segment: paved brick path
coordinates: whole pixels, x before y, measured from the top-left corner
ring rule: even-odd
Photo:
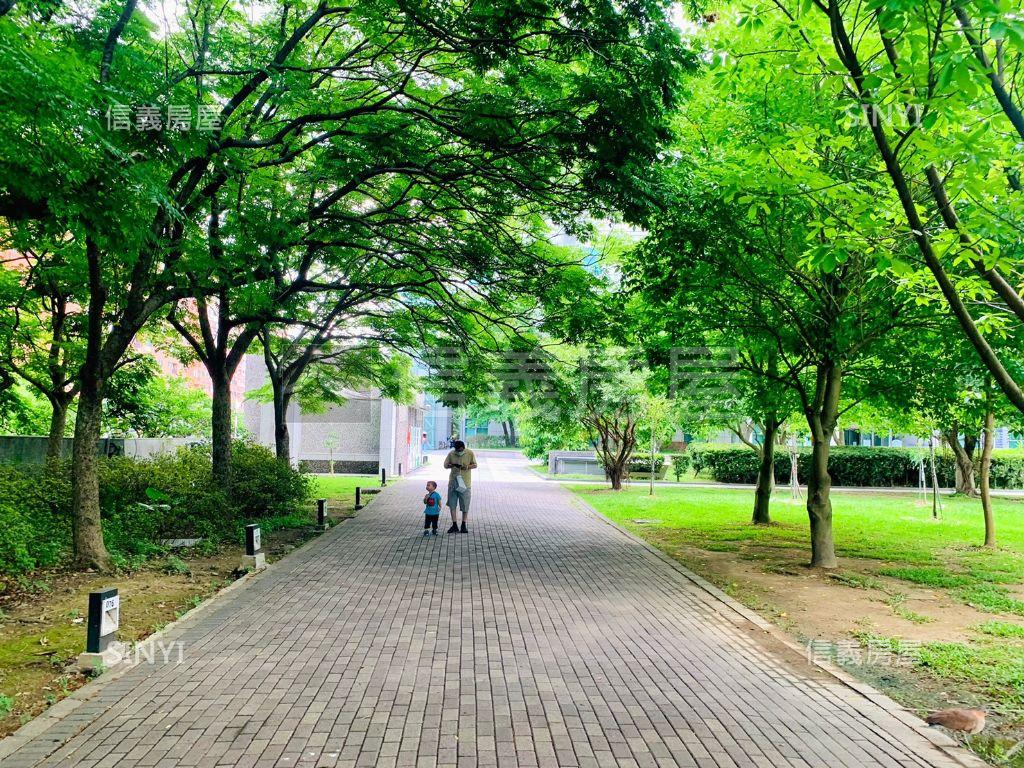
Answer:
[[[531,479],[515,461],[489,458],[477,473],[471,535],[420,538],[419,500],[426,471],[382,493],[368,509],[217,602],[173,634],[184,643],[183,663],[142,665],[102,687],[68,717],[5,759],[2,766],[330,766],[825,766],[950,766],[958,764],[894,717],[767,639],[766,635],[643,546],[592,515],[565,489]]]

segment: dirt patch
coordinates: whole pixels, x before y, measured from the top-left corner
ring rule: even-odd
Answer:
[[[880,575],[878,571],[897,565],[887,562],[840,559],[842,570],[835,576],[805,567],[806,553],[780,548],[758,547],[759,552],[710,551],[687,545],[674,544],[656,528],[644,532],[648,539],[737,598],[748,596],[775,622],[798,633],[802,639],[829,639],[867,631],[886,636],[898,636],[914,642],[956,642],[971,639],[970,628],[993,617],[953,600],[942,592]],[[864,582],[844,581],[843,575],[852,573],[868,575]]]
[[[156,561],[143,570],[109,576],[92,573],[52,571],[34,574],[32,581],[0,597],[0,697],[0,736],[7,735],[86,682],[87,678],[74,667],[74,660],[85,646],[88,593],[115,584],[121,597],[120,639],[135,642],[147,637],[232,581],[240,559],[241,548],[225,548],[222,552],[206,557],[175,556],[187,564],[189,573],[164,572],[166,561]]]

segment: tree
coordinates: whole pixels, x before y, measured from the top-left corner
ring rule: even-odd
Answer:
[[[116,382],[112,384],[112,396],[107,399],[104,417],[105,426],[113,433],[150,438],[208,438],[210,434],[211,398],[203,391],[176,377],[167,377],[156,374],[146,378],[131,370],[125,378],[130,378],[132,384],[119,392]]]
[[[25,435],[47,435],[52,417],[52,407],[31,388],[20,382],[16,382],[9,387],[0,389],[0,427],[6,434]]]
[[[913,3],[852,0],[817,0],[807,3],[773,0],[758,22],[772,25],[781,41],[773,61],[813,71],[833,95],[836,113],[845,111],[857,129],[871,139],[877,154],[869,168],[888,184],[875,183],[875,204],[861,213],[860,221],[887,219],[909,233],[922,269],[930,276],[963,333],[1002,392],[1018,410],[1024,411],[1021,371],[999,354],[998,339],[1007,332],[1018,336],[1024,319],[1024,300],[1019,290],[1020,238],[1024,198],[1014,157],[1024,134],[1024,119],[1019,100],[1024,31],[1014,4],[929,0]],[[883,244],[870,236],[871,226],[863,234],[863,251],[887,266],[894,264]],[[895,266],[905,270],[911,261],[902,256]]]
[[[836,568],[828,463],[831,444],[842,413],[862,396],[859,390],[879,365],[871,349],[896,328],[914,326],[911,297],[865,253],[850,246],[842,234],[842,223],[873,203],[857,169],[870,150],[836,125],[830,101],[796,70],[770,70],[774,88],[762,87],[770,72],[761,57],[737,55],[774,46],[770,31],[754,29],[741,33],[741,47],[730,37],[709,37],[711,69],[695,78],[690,99],[679,118],[675,151],[661,169],[659,206],[647,225],[651,234],[627,266],[630,284],[648,306],[644,320],[662,353],[660,364],[668,367],[667,351],[673,348],[731,347],[736,353],[723,372],[743,372],[766,426],[776,427],[796,408],[806,420],[813,447],[806,502],[811,535],[811,566]],[[764,519],[771,464],[765,460],[754,517]],[[808,191],[839,188],[843,191],[821,204]],[[766,457],[776,441],[765,439]]]
[[[535,430],[570,441],[583,430],[597,454],[613,490],[621,490],[628,473],[628,465],[638,445],[638,433],[650,403],[652,393],[648,386],[651,381],[651,374],[643,365],[643,358],[634,351],[609,345],[604,347],[561,347],[546,360],[546,370],[537,378],[534,390],[521,396],[529,399],[527,422],[531,433]]]
[[[986,368],[972,351],[952,319],[943,314],[928,328],[889,335],[876,352],[890,363],[878,369],[867,402],[876,407],[899,430],[928,436],[930,453],[934,454],[934,435],[940,431],[955,455],[957,492],[980,497],[985,525],[985,545],[994,547],[995,527],[990,498],[990,475],[995,421],[1019,423],[1019,413],[998,391]],[[932,454],[933,509],[938,505],[938,483]],[[1013,362],[1018,356],[1010,349],[1000,350],[1006,360]],[[980,488],[975,493],[975,469],[980,473]],[[972,455],[978,446],[983,447],[976,463]]]
[[[518,437],[516,429],[517,410],[515,402],[511,399],[496,395],[483,403],[470,405],[468,409],[468,416],[472,421],[487,423],[494,421],[501,423],[505,445],[511,448],[518,446]]]
[[[316,197],[296,202],[298,219],[284,215],[277,225],[286,228],[313,219],[332,218],[325,242],[385,257],[410,222],[429,222],[453,208],[476,213],[495,231],[507,231],[510,212],[536,224],[546,215],[570,228],[579,212],[602,205],[628,204],[664,134],[664,115],[674,99],[676,73],[682,58],[665,6],[654,2],[620,6],[607,0],[549,3],[525,8],[518,3],[439,9],[389,2],[350,6],[274,4],[256,18],[199,0],[178,6],[175,22],[158,35],[132,1],[56,10],[43,18],[18,5],[0,18],[0,68],[11,72],[0,106],[8,123],[0,153],[0,212],[14,229],[37,220],[77,241],[83,253],[85,345],[75,429],[73,512],[77,563],[107,569],[111,563],[102,540],[95,445],[107,384],[140,330],[169,306],[202,291],[241,286],[269,276],[263,260],[222,268],[198,242],[207,237],[215,206],[249,176],[271,168],[298,184],[300,174],[311,174]],[[99,116],[155,101],[205,111],[211,131],[110,131]],[[479,272],[476,279],[500,279],[500,274]],[[216,274],[214,284],[188,278]],[[167,64],[168,45],[180,66]]]
[[[656,472],[656,453],[664,440],[671,438],[675,431],[677,425],[674,416],[673,400],[665,395],[659,395],[648,392],[642,400],[643,426],[647,433],[650,450],[649,454],[650,460],[649,494],[654,495],[654,484]]]
[[[76,372],[82,361],[82,315],[66,276],[73,258],[54,254],[41,258],[29,251],[13,258],[2,273],[0,324],[2,323],[4,367],[31,386],[50,404],[50,413],[46,459],[49,464],[61,458],[69,410],[78,393]]]
[[[540,401],[519,396],[514,402],[514,408],[519,426],[519,445],[526,456],[533,459],[547,459],[549,452],[553,450],[588,450],[594,447],[585,428],[578,422],[547,418],[547,412]]]

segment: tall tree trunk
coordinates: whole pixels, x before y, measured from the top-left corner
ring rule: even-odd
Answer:
[[[291,459],[290,444],[290,434],[287,421],[287,414],[292,394],[279,382],[272,385],[274,390],[274,418],[275,440],[275,454],[280,461],[290,463]]]
[[[607,469],[608,478],[611,484],[612,490],[622,490],[622,486],[624,473],[622,467],[617,465],[609,465]]]
[[[930,473],[931,474],[932,496],[933,518],[938,518],[940,509],[938,480],[934,442],[934,434],[930,434],[929,439]]]
[[[77,566],[107,571],[112,570],[112,562],[103,540],[99,493],[99,483],[97,461],[97,448],[101,430],[103,395],[103,352],[104,318],[107,292],[102,280],[100,250],[88,236],[86,244],[90,297],[87,316],[87,340],[85,357],[79,373],[80,389],[74,436],[72,480],[72,513],[74,558]]]
[[[799,455],[797,449],[795,436],[791,441],[790,450],[790,479],[791,497],[795,500],[800,498],[799,475]]]
[[[982,448],[980,473],[981,487],[980,492],[984,518],[985,530],[984,546],[991,548],[996,547],[995,522],[991,503],[990,490],[991,458],[994,445],[994,413],[989,409],[985,414],[984,421],[983,438],[984,442]]]
[[[977,496],[978,492],[975,483],[975,452],[978,446],[978,433],[964,435],[963,445],[967,462],[965,466],[967,476],[962,485],[966,489],[969,482],[969,494],[967,490],[964,491],[968,495]]]
[[[212,386],[212,474],[217,487],[225,490],[229,488],[230,480],[231,447],[232,437],[231,381],[229,376],[222,374],[211,376]]]
[[[264,332],[261,339],[264,355],[264,359],[272,392],[274,425],[275,453],[277,459],[290,464],[290,437],[287,421],[287,412],[291,395],[290,386],[286,384],[285,378],[286,374],[278,359],[274,356],[272,348],[272,338],[268,332]],[[332,459],[332,475],[333,473],[333,457]]]
[[[835,554],[832,526],[832,509],[830,496],[831,480],[828,470],[828,465],[830,449],[828,437],[820,438],[816,436],[812,439],[811,468],[807,483],[808,487],[807,508],[810,524],[812,554],[811,567],[836,568],[838,564]]]
[[[978,493],[975,483],[975,472],[973,460],[973,454],[977,441],[973,435],[965,435],[961,445],[959,424],[955,423],[943,434],[953,453],[955,460],[955,494],[975,497]]]
[[[613,490],[621,490],[627,471],[627,466],[635,448],[635,425],[630,423],[623,429],[615,429],[614,435],[611,427],[600,425],[596,428],[600,436],[600,451],[607,478],[611,484]]]
[[[86,376],[83,381],[76,418],[73,451],[72,495],[73,513],[73,540],[76,565],[83,568],[93,568],[105,572],[112,570],[112,562],[103,540],[100,509],[97,449],[101,433],[102,405],[103,399],[96,380]]]
[[[811,468],[807,482],[807,499],[806,506],[809,516],[811,539],[811,567],[836,568],[838,563],[835,553],[833,533],[832,508],[830,496],[831,478],[828,469],[830,450],[830,442],[837,427],[842,376],[841,364],[826,360],[817,366],[814,400],[807,409],[807,419],[812,438]]]
[[[608,438],[602,435],[602,450],[607,477],[611,484],[613,490],[621,490],[625,473],[625,467],[629,454],[622,450],[620,446],[613,448]]]
[[[54,465],[61,459],[63,451],[63,444],[68,412],[68,404],[59,398],[51,398],[51,416],[47,442],[46,459],[47,465]]]
[[[507,422],[501,420],[501,425],[503,432],[503,438],[506,446],[511,448],[511,442],[510,437],[507,426]]]
[[[508,420],[509,431],[511,443],[511,447],[517,447],[518,443],[518,437],[516,432],[515,423],[513,419]]]
[[[775,448],[775,441],[779,426],[779,422],[773,415],[765,419],[763,440],[759,457],[760,461],[755,491],[752,523],[759,525],[769,525],[771,521],[770,514],[770,502],[775,483],[774,470]]]

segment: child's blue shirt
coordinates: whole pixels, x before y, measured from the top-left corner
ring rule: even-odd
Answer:
[[[436,491],[429,493],[429,497],[434,499],[434,506],[425,506],[424,510],[424,514],[428,516],[435,516],[440,514],[441,502],[441,495]]]

